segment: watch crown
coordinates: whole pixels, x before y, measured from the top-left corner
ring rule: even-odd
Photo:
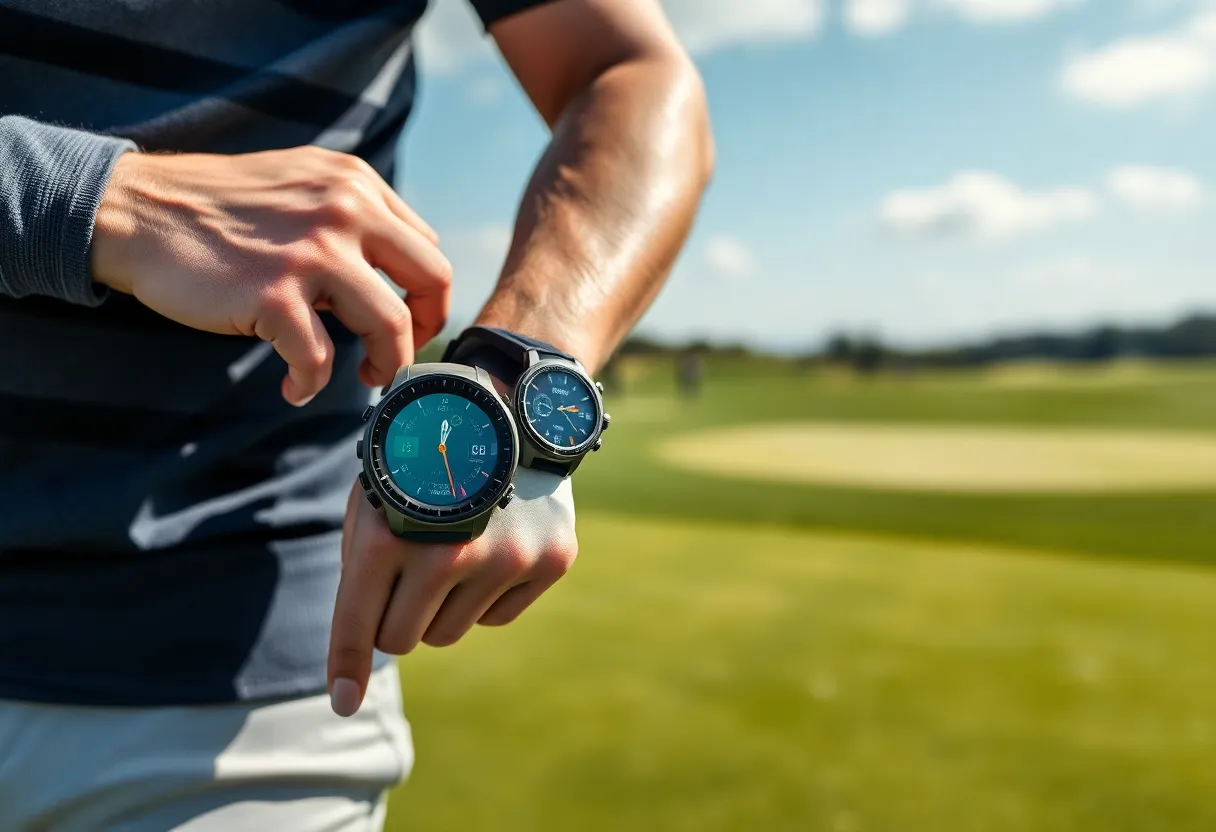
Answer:
[[[610,427],[611,421],[611,417],[609,413],[604,413],[602,421],[602,430],[606,430]]]
[[[498,507],[505,509],[511,502],[515,493],[516,489],[515,485],[511,483],[508,487],[503,496],[498,503]]]
[[[595,382],[595,386],[598,392],[602,395],[604,392],[604,388],[601,382]]]

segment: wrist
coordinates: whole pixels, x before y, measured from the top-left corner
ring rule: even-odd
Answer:
[[[131,184],[139,179],[139,171],[145,159],[140,153],[126,152],[117,158],[108,184],[102,196],[95,219],[90,260],[91,275],[94,282],[126,294],[133,293],[132,277],[133,273],[126,252],[130,252],[137,228]]]

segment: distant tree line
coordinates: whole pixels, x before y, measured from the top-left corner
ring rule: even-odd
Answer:
[[[1044,360],[1075,363],[1100,362],[1129,357],[1172,359],[1216,357],[1216,314],[1193,314],[1165,327],[1124,327],[1103,324],[1074,333],[1042,332],[996,337],[976,343],[926,349],[905,349],[887,343],[877,336],[840,333],[829,338],[822,348],[808,352],[797,359],[803,364],[829,363],[848,366],[862,373],[902,369],[981,366],[1018,360]],[[644,336],[632,336],[618,350],[617,357],[631,355],[694,354],[720,356],[746,356],[754,353],[744,344],[701,341],[675,345]]]
[[[743,357],[756,354],[756,351],[741,343],[718,343],[700,339],[678,344],[674,344],[644,335],[630,335],[616,351],[615,356],[646,355],[693,354],[712,355],[737,356]]]
[[[875,337],[839,335],[830,338],[820,355],[826,360],[849,365],[862,372],[910,366],[939,367],[967,367],[1022,360],[1044,360],[1079,363],[1108,361],[1119,358],[1136,357],[1174,359],[1216,357],[1216,315],[1194,314],[1165,327],[1125,327],[1102,325],[1071,334],[1042,332],[998,337],[977,343],[922,350],[904,350],[885,344]]]

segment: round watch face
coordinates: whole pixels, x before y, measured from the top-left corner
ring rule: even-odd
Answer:
[[[553,450],[565,454],[576,454],[586,449],[599,434],[602,418],[598,396],[583,376],[561,365],[541,365],[524,377],[520,405],[530,433]]]
[[[515,458],[514,442],[505,408],[487,389],[457,376],[426,376],[399,389],[380,411],[371,431],[373,473],[382,488],[404,511],[429,520],[455,521],[473,515],[499,500],[509,483]]]

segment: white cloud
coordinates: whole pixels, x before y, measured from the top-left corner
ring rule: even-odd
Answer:
[[[1155,99],[1197,92],[1205,88],[1211,81],[1214,69],[1212,60],[1205,50],[1182,39],[1170,37],[1145,37],[1124,39],[1098,51],[1079,56],[1068,63],[1062,77],[1063,87],[1073,96],[1095,104],[1111,107],[1130,107]]]
[[[1061,8],[1072,4],[1074,0],[938,0],[938,4],[953,10],[965,18],[978,23],[1003,23],[1020,21],[1043,17]]]
[[[1195,208],[1203,202],[1203,188],[1199,181],[1188,172],[1175,169],[1140,166],[1124,166],[1111,171],[1107,178],[1107,184],[1112,193],[1123,202],[1135,209],[1150,212],[1180,211]]]
[[[1073,221],[1086,219],[1095,213],[1097,203],[1088,191],[1078,188],[1059,188],[1035,192],[1028,191],[996,174],[982,171],[965,171],[956,174],[945,184],[934,188],[901,190],[891,194],[883,201],[880,211],[881,220],[887,227],[904,234],[915,236],[951,234],[987,239],[1003,239]]]
[[[758,272],[758,266],[752,253],[740,240],[724,235],[716,235],[707,242],[705,249],[705,261],[710,271],[720,277],[732,280],[743,280],[755,277]]]
[[[984,25],[1008,24],[1045,17],[1059,10],[1077,5],[1085,0],[844,0],[843,15],[845,25],[857,35],[873,37],[887,35],[903,27],[915,11],[935,9],[955,15],[973,23]]]
[[[743,44],[756,44],[807,39],[817,32],[824,19],[824,0],[708,0],[663,0],[663,5],[683,43],[692,53],[707,53],[722,48]]]
[[[1204,91],[1216,80],[1216,12],[1198,16],[1180,30],[1162,34],[1126,37],[1096,50],[1075,55],[1066,62],[1060,80],[1063,89],[1075,98],[1097,105],[1115,108],[1128,108],[1155,100],[1189,96]]]
[[[890,33],[903,26],[909,16],[910,8],[910,0],[847,0],[843,10],[845,23],[850,30],[862,36],[880,36]]]

